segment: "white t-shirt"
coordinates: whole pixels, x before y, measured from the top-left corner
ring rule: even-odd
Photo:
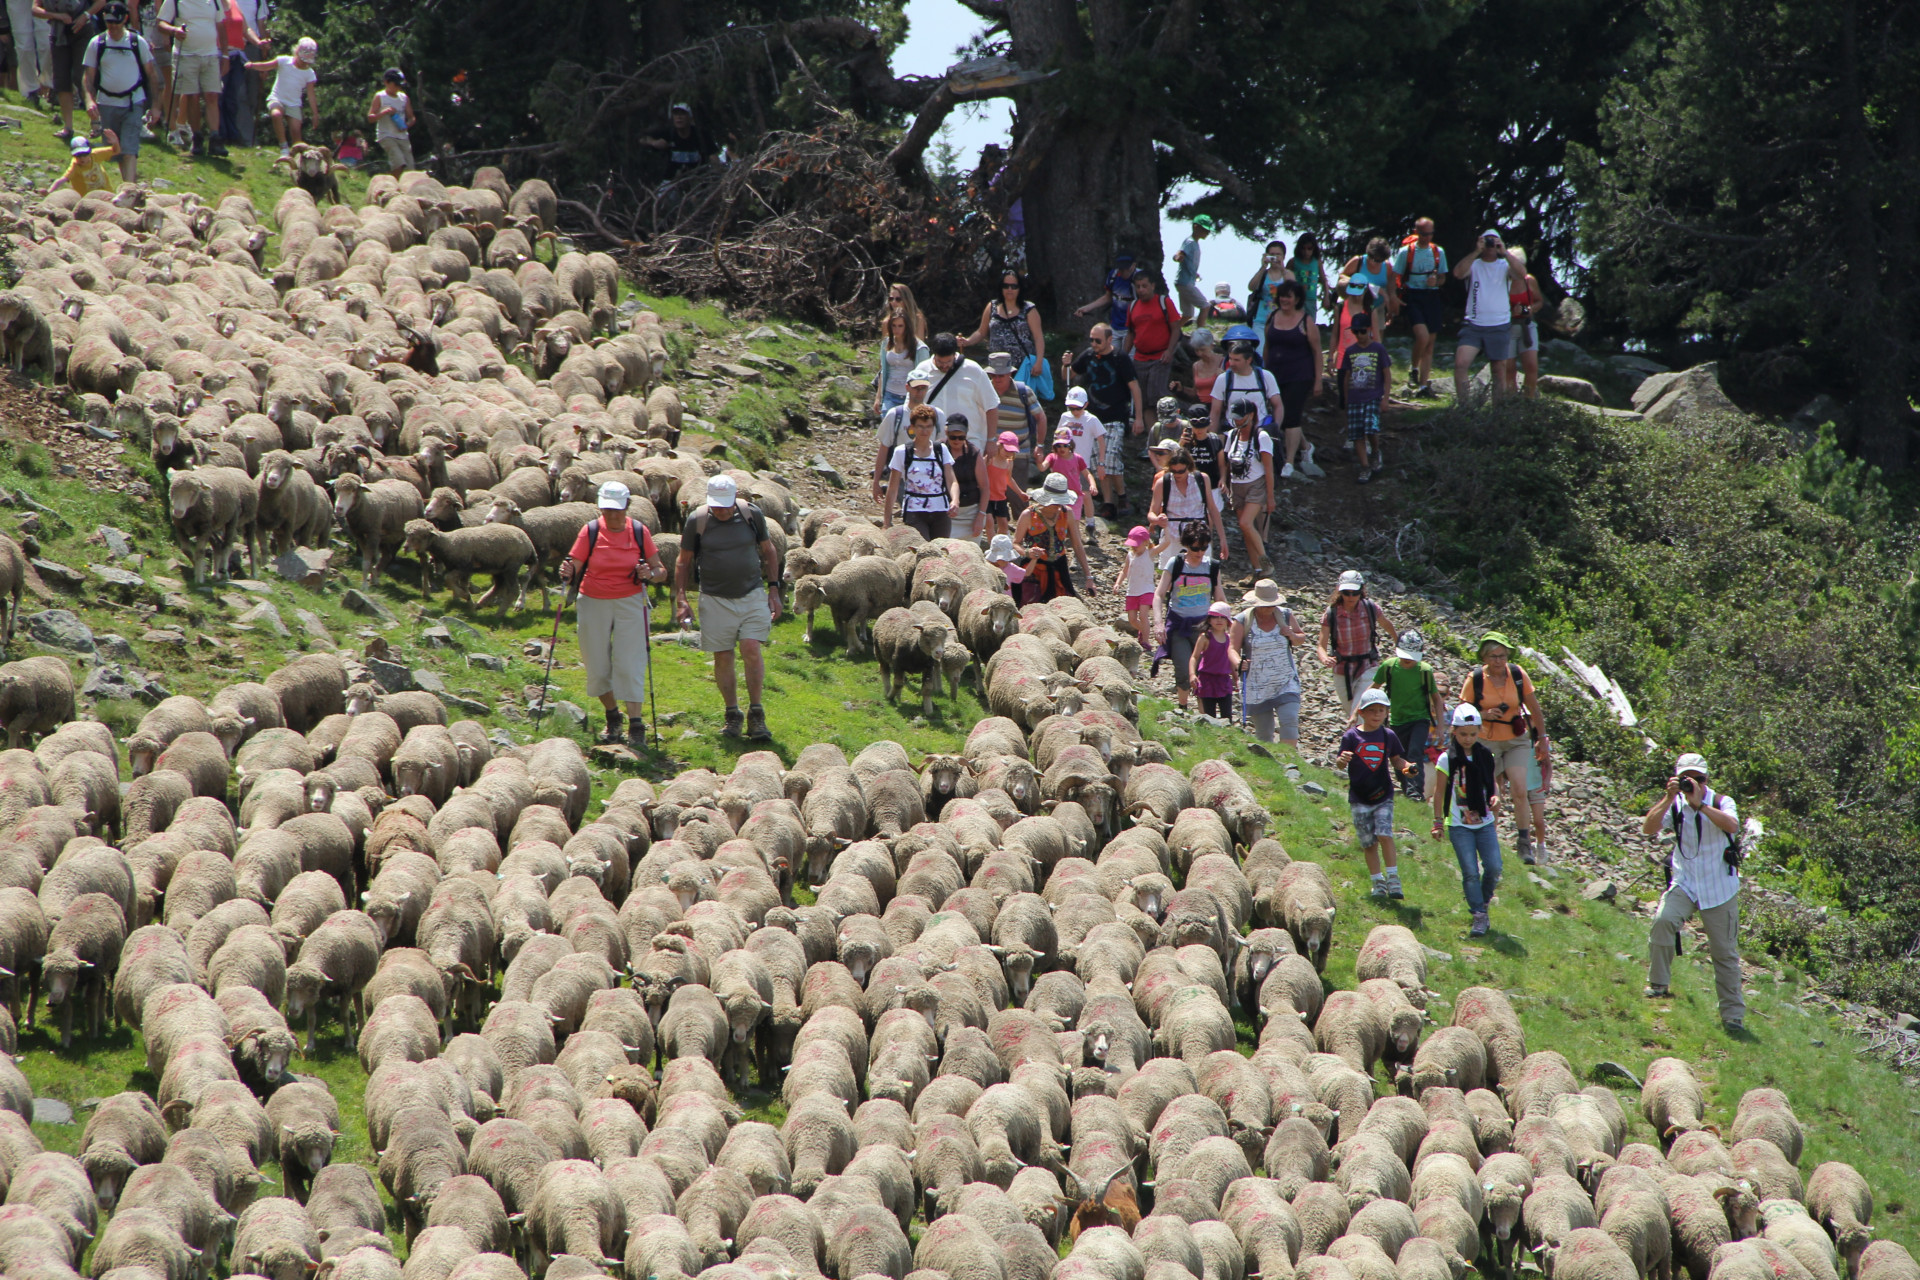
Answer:
[[[909,416],[913,405],[903,404],[886,411],[882,416],[878,431],[878,442],[881,447],[891,451],[896,450],[910,439]],[[946,413],[935,407],[935,438],[943,438]]]
[[[1155,591],[1158,579],[1154,555],[1150,548],[1142,547],[1137,554],[1129,550],[1127,562],[1126,596],[1150,595]]]
[[[1274,453],[1272,439],[1265,430],[1257,430],[1252,437],[1242,441],[1238,432],[1231,432],[1226,436],[1224,453],[1227,460],[1227,475],[1230,484],[1251,483],[1263,480],[1266,474],[1266,465],[1262,458],[1263,453],[1269,457]],[[1244,472],[1236,469],[1236,464],[1243,456],[1247,459]]]
[[[285,107],[298,109],[302,103],[304,88],[318,81],[316,68],[299,66],[295,57],[291,55],[280,55],[275,60],[278,66],[271,94],[272,100]]]
[[[930,454],[913,459],[910,466],[908,455],[912,443],[895,448],[888,469],[902,475],[903,512],[945,512],[949,507],[945,468],[952,466],[952,455],[944,444],[932,444]]]
[[[1470,265],[1468,297],[1465,321],[1472,326],[1492,328],[1503,327],[1511,322],[1511,308],[1508,289],[1510,265],[1504,254],[1489,263],[1475,256]]]
[[[391,113],[380,117],[376,129],[376,139],[405,139],[408,135],[407,115],[408,111],[408,96],[404,91],[398,94],[390,94],[383,89],[376,93],[376,100],[380,108],[392,108]]]
[[[1232,400],[1257,399],[1262,426],[1267,424],[1272,416],[1270,398],[1279,395],[1278,384],[1271,372],[1258,366],[1246,374],[1236,374],[1230,369],[1224,370],[1215,378],[1211,392],[1211,401],[1227,404],[1222,416],[1222,426],[1230,435],[1233,427]]]
[[[1077,415],[1071,408],[1061,414],[1055,425],[1055,430],[1066,429],[1072,434],[1075,453],[1088,463],[1090,467],[1094,466],[1099,452],[1100,444],[1106,433],[1105,425],[1091,411],[1083,410]]]
[[[164,0],[160,13],[161,22],[185,27],[185,35],[176,39],[175,51],[186,56],[216,56],[219,52],[218,25],[225,12],[218,0]]]

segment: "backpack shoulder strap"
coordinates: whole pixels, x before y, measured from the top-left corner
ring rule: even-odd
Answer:
[[[1473,669],[1471,675],[1472,701],[1477,708],[1484,702],[1484,689],[1483,666],[1477,665]]]

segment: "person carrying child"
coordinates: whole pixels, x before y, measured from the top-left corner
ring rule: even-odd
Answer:
[[[1391,358],[1385,347],[1373,336],[1372,319],[1366,311],[1353,314],[1350,325],[1354,341],[1339,354],[1337,368],[1341,398],[1347,412],[1347,439],[1354,448],[1357,462],[1356,483],[1368,484],[1378,477],[1384,467],[1378,449],[1380,426],[1380,406],[1391,377]]]
[[[1225,601],[1216,601],[1209,606],[1204,627],[1195,641],[1191,658],[1191,682],[1200,700],[1202,713],[1228,721],[1232,719],[1233,661],[1231,638],[1234,611]]]
[[[1358,842],[1368,867],[1374,898],[1404,899],[1397,866],[1397,852],[1393,835],[1394,799],[1393,772],[1404,773],[1409,769],[1399,738],[1385,724],[1390,700],[1383,690],[1368,688],[1359,699],[1360,725],[1348,728],[1341,737],[1336,767],[1347,769],[1349,780],[1349,806]]]
[[[1152,611],[1158,560],[1162,545],[1150,543],[1150,530],[1145,526],[1135,526],[1126,536],[1125,562],[1114,580],[1113,591],[1123,596],[1127,621],[1133,628],[1143,650],[1151,650]]]
[[[1470,937],[1483,937],[1490,931],[1488,906],[1501,877],[1502,863],[1496,822],[1499,805],[1499,777],[1493,755],[1480,740],[1482,715],[1469,703],[1455,706],[1447,748],[1435,763],[1438,784],[1432,798],[1434,817],[1430,837],[1440,840],[1444,823],[1461,871],[1463,891],[1471,916]]]

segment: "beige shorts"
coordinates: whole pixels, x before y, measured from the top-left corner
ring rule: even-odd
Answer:
[[[767,592],[755,591],[743,597],[735,598],[700,595],[698,616],[702,650],[708,652],[731,651],[741,641],[767,642],[771,634],[771,613]]]
[[[409,138],[404,137],[383,137],[378,140],[387,157],[390,167],[409,169],[414,168],[414,158]]]
[[[1266,509],[1266,482],[1264,476],[1260,480],[1247,482],[1232,482],[1232,501],[1236,511],[1257,511]]]
[[[176,95],[219,94],[223,91],[223,80],[221,72],[221,59],[216,55],[199,55],[177,54],[174,74],[173,89]]]
[[[269,115],[277,114],[296,124],[303,123],[303,111],[301,102],[286,103],[276,99],[269,99]]]

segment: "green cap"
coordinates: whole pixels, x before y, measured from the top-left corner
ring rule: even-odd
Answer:
[[[1215,229],[1215,224],[1210,215],[1202,214],[1195,217],[1192,224],[1194,228],[1210,232]]]
[[[1503,633],[1496,631],[1489,631],[1481,637],[1476,652],[1482,652],[1490,644],[1497,645],[1506,649],[1511,653],[1517,650],[1517,646]]]

